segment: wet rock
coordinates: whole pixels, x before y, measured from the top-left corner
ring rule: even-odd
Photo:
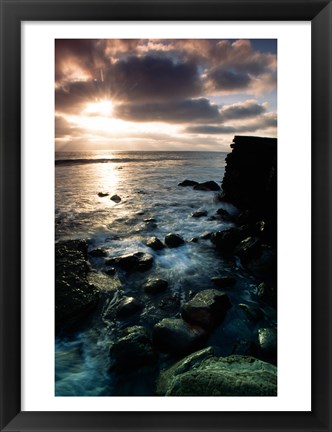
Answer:
[[[107,274],[109,276],[114,276],[116,272],[116,269],[113,267],[110,268],[106,269],[105,268],[104,273]]]
[[[219,252],[225,255],[232,255],[236,246],[241,240],[241,234],[239,230],[235,228],[231,228],[224,231],[219,231],[211,234],[211,241],[216,247]]]
[[[258,256],[251,259],[246,263],[246,267],[259,279],[266,281],[276,281],[277,262],[276,251],[271,247],[266,245],[262,245],[259,252]]]
[[[158,304],[159,308],[167,312],[171,313],[177,312],[180,306],[180,299],[179,294],[175,293],[170,295],[163,298]]]
[[[89,251],[89,255],[93,257],[105,257],[107,256],[107,252],[103,249],[102,248],[99,248]]]
[[[220,187],[216,182],[212,181],[210,181],[206,182],[200,183],[194,186],[194,190],[209,191],[220,191]]]
[[[198,185],[198,182],[191,180],[187,180],[187,179],[178,184],[178,186],[187,187]]]
[[[150,237],[147,242],[146,245],[152,249],[156,251],[163,249],[165,247],[163,243],[156,237],[154,236],[155,237]]]
[[[115,202],[117,203],[121,202],[121,197],[115,194],[116,195],[113,195],[110,199]]]
[[[274,306],[278,305],[277,304],[277,291],[275,287],[274,286],[267,283],[262,282],[257,288],[257,294],[260,299]]]
[[[220,208],[216,211],[216,215],[217,213],[223,220],[228,221],[232,220],[232,219],[231,215],[227,211],[222,208]]]
[[[179,235],[173,233],[169,233],[165,238],[165,244],[170,248],[175,248],[185,243],[183,238]]]
[[[152,218],[147,218],[143,219],[144,222],[149,223],[156,222],[156,219],[151,217]]]
[[[260,240],[256,237],[247,237],[247,238],[243,240],[239,243],[235,249],[234,253],[240,258],[242,263],[247,263],[250,259],[255,258],[259,255],[261,246]]]
[[[194,237],[190,239],[189,242],[193,243],[197,243],[199,239],[196,237]]]
[[[143,309],[143,306],[139,301],[132,297],[124,297],[121,302],[118,306],[117,310],[116,315],[118,319],[124,319]]]
[[[241,303],[241,304],[238,305],[241,309],[246,315],[250,320],[254,321],[258,321],[263,318],[263,314],[262,310],[258,307],[257,306],[249,305]]]
[[[98,195],[100,197],[105,197],[110,195],[107,193],[99,192]]]
[[[213,233],[209,232],[207,232],[203,233],[200,237],[201,239],[206,240],[212,239],[211,238]]]
[[[156,392],[159,395],[172,396],[277,396],[277,368],[273,365],[249,356],[235,355],[227,357],[215,357],[210,347],[181,360],[169,369],[161,373],[157,381]]]
[[[143,288],[146,293],[151,294],[157,294],[162,292],[166,290],[168,286],[168,282],[166,280],[158,278],[149,278],[147,282],[144,284]]]
[[[251,356],[256,357],[257,353],[257,347],[253,341],[249,340],[240,340],[235,343],[235,344],[232,351],[232,355],[240,355]]]
[[[203,210],[204,211],[197,211],[193,212],[191,216],[195,218],[199,218],[202,217],[207,216],[208,212],[207,214],[207,211]]]
[[[71,240],[56,243],[55,248],[55,316],[56,330],[64,325],[77,323],[86,318],[97,305],[99,298],[99,292],[97,288],[89,283],[88,279],[89,267],[87,261],[87,250],[88,246],[86,240]]]
[[[116,265],[123,269],[127,271],[145,271],[151,268],[153,264],[153,258],[151,254],[140,252],[136,252],[138,253],[124,255],[112,258],[105,260],[105,264],[110,266]]]
[[[110,350],[111,359],[114,361],[113,369],[119,372],[125,372],[134,371],[145,366],[154,364],[157,360],[157,355],[153,348],[150,340],[144,327],[142,326],[133,326],[125,329],[123,336],[114,343]]]
[[[236,282],[236,280],[234,277],[224,276],[217,276],[211,278],[211,281],[216,287],[221,288],[230,288],[234,286]]]
[[[181,319],[165,318],[154,326],[152,338],[153,340],[153,344],[160,352],[176,355],[180,355],[188,353],[198,349],[198,348],[204,340],[206,336],[206,331],[199,327],[191,325]]]
[[[232,307],[228,296],[223,292],[213,289],[207,289],[209,290],[204,290],[196,294],[194,298],[183,305],[181,314],[184,320],[190,323],[198,325],[205,329],[210,330],[222,322],[225,317],[227,310]]]
[[[276,356],[277,352],[277,332],[275,328],[259,328],[258,331],[258,336],[259,346],[261,351],[264,356],[269,358],[272,356]]]

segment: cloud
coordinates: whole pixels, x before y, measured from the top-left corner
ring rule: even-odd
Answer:
[[[104,98],[105,92],[104,85],[98,81],[79,81],[70,83],[63,87],[57,88],[55,91],[55,106],[56,112],[69,113],[78,113],[87,103],[96,101]]]
[[[196,134],[223,134],[232,133],[236,132],[236,128],[235,128],[231,126],[222,126],[204,125],[201,125],[197,126],[191,126],[186,128],[185,131],[189,133]]]
[[[147,121],[148,122],[155,121],[175,123],[185,123],[195,121],[203,122],[210,121],[208,122],[221,120],[217,104],[213,106],[207,98],[200,98],[198,99],[192,99],[177,101],[173,101],[161,103],[131,104],[125,104],[117,106],[114,111],[114,115],[121,119],[139,122]]]
[[[144,57],[131,57],[127,59],[116,62],[111,68],[107,77],[108,84],[112,95],[118,100],[154,101],[178,99],[197,96],[202,93],[202,85],[196,64],[190,63],[177,63],[169,58],[161,58],[148,55]]]
[[[223,120],[236,119],[241,119],[251,117],[255,117],[260,115],[266,112],[266,104],[260,104],[255,100],[246,100],[248,101],[236,103],[231,105],[225,106],[221,109],[221,115]]]

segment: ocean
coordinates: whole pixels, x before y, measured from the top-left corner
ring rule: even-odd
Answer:
[[[170,295],[177,298],[180,305],[187,301],[196,292],[211,287],[210,277],[234,273],[234,263],[229,262],[217,254],[211,241],[203,238],[204,234],[224,230],[232,226],[232,222],[227,222],[216,215],[218,209],[223,208],[233,215],[237,214],[237,208],[217,200],[217,192],[195,190],[191,187],[179,187],[179,183],[186,179],[202,182],[213,180],[220,185],[224,174],[226,153],[220,152],[112,152],[95,151],[75,153],[64,152],[55,154],[55,213],[56,241],[72,239],[89,239],[89,249],[104,248],[110,257],[141,251],[153,254],[154,267],[148,272],[110,277],[104,273],[104,258],[90,258],[91,268],[91,280],[101,291],[101,300],[89,323],[68,335],[57,335],[55,342],[55,395],[63,396],[153,395],[154,382],[159,369],[169,364],[170,359],[162,355],[155,370],[145,369],[121,376],[108,372],[111,364],[110,348],[125,326],[143,325],[150,333],[154,325],[170,313],[158,306]],[[226,317],[223,327],[212,334],[209,343],[220,347],[224,356],[232,353],[234,342],[242,338],[251,339],[254,324],[237,309],[232,308]],[[233,304],[255,304],[256,281],[237,263],[237,282],[230,295]],[[133,317],[123,320],[114,320],[109,313],[120,290],[144,303],[144,309]],[[186,243],[178,248],[166,248],[161,251],[154,251],[146,246],[148,237],[155,236],[162,240],[170,232],[181,235]],[[150,275],[165,279],[169,282],[168,292],[156,297],[147,296],[142,290],[142,284]],[[264,319],[274,323],[276,318],[273,312],[267,309]],[[207,212],[204,217],[192,217],[195,211]],[[109,198],[117,194],[122,200],[116,203]],[[99,192],[109,195],[100,197]]]

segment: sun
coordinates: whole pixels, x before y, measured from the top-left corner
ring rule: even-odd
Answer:
[[[111,116],[113,111],[113,101],[104,99],[99,101],[93,102],[88,103],[85,109],[84,110],[84,114],[92,115],[107,116]]]

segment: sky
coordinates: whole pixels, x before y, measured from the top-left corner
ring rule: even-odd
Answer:
[[[174,151],[178,150],[199,151],[228,151],[234,135],[246,135],[272,137],[277,137],[277,41],[273,39],[239,40],[192,39],[56,39],[55,44],[55,151],[119,150],[128,151]]]

